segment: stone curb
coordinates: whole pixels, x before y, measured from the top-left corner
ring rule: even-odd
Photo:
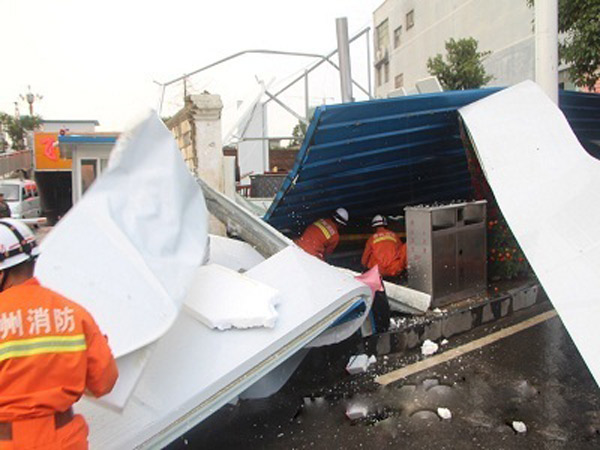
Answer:
[[[434,341],[454,336],[509,316],[519,311],[547,301],[547,297],[538,282],[530,281],[496,295],[474,297],[445,307],[439,312],[428,311],[426,315],[400,318],[397,324],[397,328],[384,333],[364,338],[365,348],[378,355],[397,353],[420,346],[427,339]]]

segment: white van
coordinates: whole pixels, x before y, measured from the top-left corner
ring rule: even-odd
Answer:
[[[4,198],[11,210],[12,218],[18,219],[35,218],[41,216],[41,203],[37,186],[35,182],[31,180],[11,179],[0,180],[0,192],[4,194]]]

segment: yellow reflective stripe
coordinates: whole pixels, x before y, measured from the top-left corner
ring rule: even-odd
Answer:
[[[323,233],[326,239],[330,239],[331,235],[329,231],[323,223],[320,222],[322,221],[318,221],[314,223]]]
[[[397,240],[394,236],[390,235],[386,235],[386,236],[379,237],[374,239],[374,244],[387,240],[392,241],[396,243],[397,241]]]
[[[37,355],[42,354],[55,353],[76,352],[86,350],[87,347],[84,334],[70,336],[47,336],[38,338],[26,339],[14,341],[10,341],[0,344],[0,361],[11,358]]]

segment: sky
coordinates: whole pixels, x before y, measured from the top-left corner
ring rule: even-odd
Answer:
[[[0,68],[0,111],[14,113],[14,103],[30,84],[32,91],[44,95],[35,105],[35,113],[46,119],[98,119],[104,131],[119,131],[132,124],[150,108],[158,108],[161,88],[152,81],[169,81],[239,51],[255,48],[324,54],[336,48],[335,18],[347,16],[350,36],[371,24],[373,12],[383,0],[253,0],[195,0],[144,1],[132,0],[0,0],[0,40],[3,44]],[[274,91],[317,60],[308,58],[254,56],[245,56],[190,78],[188,88],[190,93],[208,92],[221,95],[225,106],[223,114],[223,133],[233,126],[241,110],[237,102],[255,97],[259,89],[257,80],[263,80]],[[339,75],[325,64],[311,74],[309,88],[310,106],[340,101]],[[366,88],[368,84],[366,46],[364,37],[351,44],[352,76]],[[296,119],[271,101],[268,112],[270,135],[289,135]],[[179,82],[166,90],[161,114],[168,117],[183,105],[183,85]],[[304,84],[300,83],[280,98],[300,114],[304,111]],[[27,103],[20,101],[20,113],[27,113]],[[367,97],[355,89],[355,97],[360,100]]]

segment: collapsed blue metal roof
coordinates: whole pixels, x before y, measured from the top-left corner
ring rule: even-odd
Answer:
[[[283,232],[298,233],[309,223],[330,213],[338,207],[348,208],[351,217],[369,217],[375,214],[401,214],[405,205],[446,201],[471,198],[471,186],[465,153],[460,136],[458,114],[459,108],[500,90],[499,88],[446,92],[318,107],[293,167],[263,219]],[[592,140],[600,140],[600,95],[561,91],[560,99],[561,107],[582,143],[590,153],[600,157],[600,146]]]

